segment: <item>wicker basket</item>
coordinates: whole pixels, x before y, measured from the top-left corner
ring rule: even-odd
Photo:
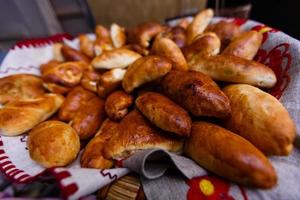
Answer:
[[[98,191],[97,198],[100,200],[145,200],[146,198],[143,191],[138,175],[132,173],[130,174],[125,176],[115,181],[111,184],[106,186]]]

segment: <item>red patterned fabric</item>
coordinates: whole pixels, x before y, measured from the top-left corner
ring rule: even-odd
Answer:
[[[61,33],[63,34],[58,34],[51,36],[43,38],[36,38],[20,41],[15,44],[13,48],[17,47],[21,48],[22,46],[26,46],[26,47],[30,46],[30,45],[35,47],[36,46],[42,45],[50,43],[61,42],[64,40],[62,39],[67,39],[72,40],[74,37],[69,34],[65,33]]]

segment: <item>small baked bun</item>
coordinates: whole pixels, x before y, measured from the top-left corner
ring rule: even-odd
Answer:
[[[53,167],[58,167],[65,166],[69,164],[76,158],[78,153],[80,149],[80,141],[78,136],[74,129],[70,126],[65,123],[58,121],[47,121],[40,124],[30,131],[28,139],[28,145],[30,157],[35,161],[41,165],[48,168]]]

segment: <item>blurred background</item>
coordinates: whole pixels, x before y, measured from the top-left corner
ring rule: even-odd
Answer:
[[[96,24],[110,25],[113,21],[127,27],[133,26],[144,21],[152,20],[163,21],[169,18],[193,14],[206,7],[210,7],[215,9],[216,15],[246,18],[254,19],[273,27],[282,30],[294,37],[300,39],[300,25],[297,21],[300,17],[298,9],[300,8],[300,1],[296,0],[277,0],[275,1],[267,0],[171,0],[0,0],[0,49],[3,50],[7,49],[17,41],[29,38],[45,37],[51,35],[64,32],[75,36],[84,32],[91,32]]]

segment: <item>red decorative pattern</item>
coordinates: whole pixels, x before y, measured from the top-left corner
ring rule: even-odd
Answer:
[[[255,58],[255,60],[268,66],[273,70],[276,76],[277,80],[277,82],[275,86],[269,90],[268,91],[271,95],[275,96],[278,100],[280,98],[290,82],[290,77],[288,73],[289,70],[291,66],[291,63],[292,59],[289,50],[290,45],[286,43],[283,43],[276,46],[268,52],[266,50],[262,49],[259,50]]]
[[[263,34],[263,39],[262,44],[266,41],[269,36],[269,33],[274,33],[278,32],[278,30],[265,25],[259,25],[252,27],[251,30],[255,30]]]
[[[29,66],[25,67],[9,67],[4,70],[0,70],[0,74],[6,74],[11,71],[22,71],[20,70],[28,71],[32,69],[39,69],[39,67],[32,66]]]
[[[17,42],[13,48],[18,47],[20,48],[24,46],[27,47],[32,46],[36,47],[42,45],[54,43],[61,42],[64,40],[62,39],[67,39],[72,40],[74,37],[69,34],[65,33],[61,34],[58,34],[44,38],[37,38],[25,40],[18,42]]]
[[[63,185],[62,182],[63,180],[71,177],[72,176],[70,172],[66,170],[65,170],[58,172],[55,171],[55,168],[52,168],[47,170],[49,172],[55,177],[59,184],[61,191],[61,196],[65,199],[66,199],[77,192],[79,188],[78,187],[76,183],[72,183],[67,185]]]
[[[214,176],[208,175],[200,177],[199,177],[188,180],[189,189],[187,195],[187,200],[234,200],[234,199],[229,193],[230,187],[230,183],[224,180]],[[245,190],[240,186],[239,187],[239,188],[243,197],[243,200],[248,200]]]
[[[107,171],[105,169],[101,169],[103,170],[100,170],[101,175],[105,177],[109,177],[109,179],[113,180],[113,181],[118,179],[117,175],[115,175],[117,174],[113,175],[109,172],[105,172]]]
[[[241,18],[235,18],[231,19],[231,22],[235,23],[236,25],[240,26],[244,25],[247,21],[247,19]]]
[[[207,175],[207,176],[198,177],[190,180],[189,179],[188,184],[190,187],[187,194],[187,200],[234,200],[234,198],[229,194],[230,184],[216,177]]]
[[[13,182],[20,183],[27,183],[32,181],[36,179],[38,177],[36,176],[31,176],[23,171],[23,170],[18,169],[11,161],[6,153],[5,154],[2,138],[0,135],[0,170],[7,178]]]

